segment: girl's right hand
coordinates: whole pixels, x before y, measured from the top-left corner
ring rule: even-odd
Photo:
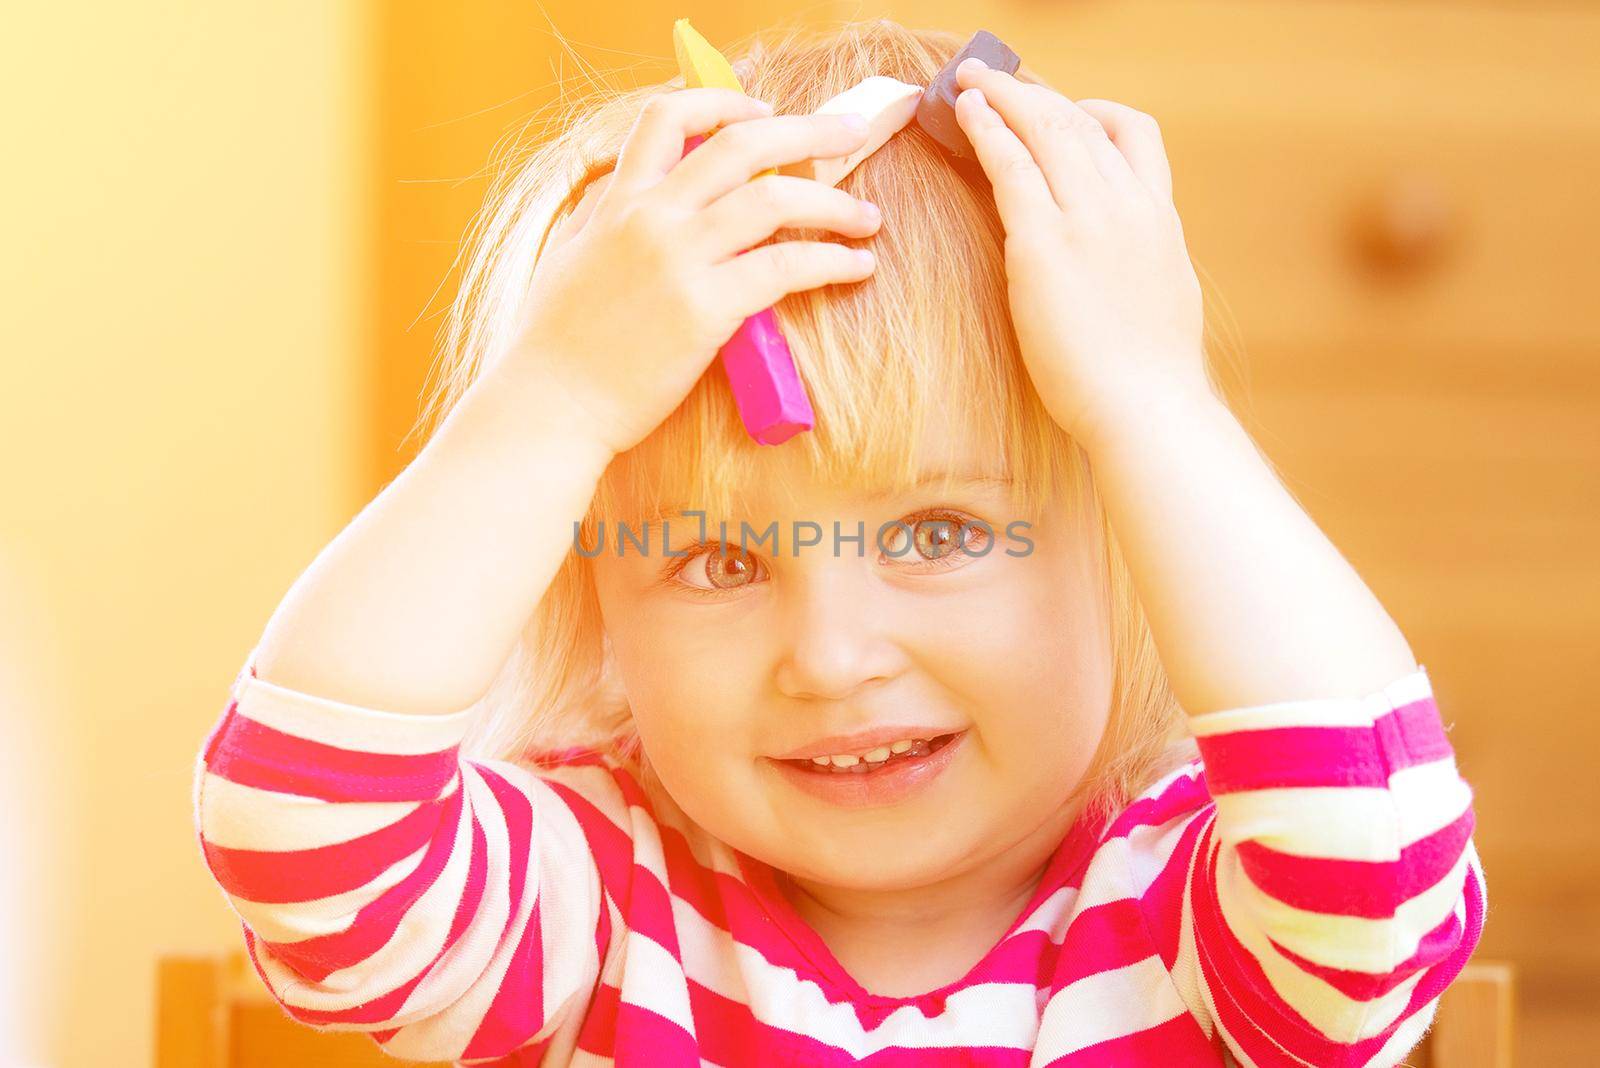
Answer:
[[[858,239],[874,234],[882,221],[875,206],[811,179],[758,173],[797,160],[847,155],[865,143],[865,129],[840,115],[770,116],[770,106],[730,89],[700,88],[666,92],[648,100],[608,179],[594,184],[538,265],[522,309],[517,340],[503,365],[518,377],[565,394],[611,456],[639,443],[679,405],[742,321],[792,292],[865,279],[875,267],[871,253],[829,241],[786,241],[752,248],[783,227],[828,229]],[[686,157],[682,149],[688,136],[721,127]]]

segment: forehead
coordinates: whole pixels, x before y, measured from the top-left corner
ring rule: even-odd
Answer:
[[[683,434],[657,433],[619,460],[611,474],[611,517],[645,521],[694,509],[713,515],[785,516],[873,501],[889,500],[917,493],[956,490],[989,498],[1011,494],[1016,480],[1004,450],[996,446],[996,433],[953,403],[930,402],[922,425],[914,435],[893,434],[865,453],[835,449],[821,427],[778,446],[760,446],[746,439],[714,449]]]

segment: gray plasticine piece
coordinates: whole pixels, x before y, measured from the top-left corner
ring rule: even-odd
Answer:
[[[945,66],[926,88],[919,102],[915,117],[922,129],[954,155],[968,159],[976,158],[969,140],[961,128],[955,113],[955,99],[959,92],[956,82],[956,67],[966,59],[975,55],[991,68],[1014,74],[1020,65],[1019,56],[989,31],[979,30]]]

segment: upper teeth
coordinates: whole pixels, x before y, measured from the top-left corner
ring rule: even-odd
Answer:
[[[842,754],[810,758],[814,764],[823,765],[831,764],[837,767],[851,767],[864,760],[869,763],[875,763],[887,760],[890,755],[904,753],[916,745],[922,743],[926,739],[901,739],[886,745],[882,745],[858,754]]]

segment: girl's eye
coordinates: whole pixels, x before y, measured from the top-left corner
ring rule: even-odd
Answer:
[[[955,566],[960,557],[982,551],[985,540],[989,535],[984,527],[958,515],[941,513],[918,518],[908,517],[889,529],[882,541],[887,556],[897,561],[941,563],[945,566]]]
[[[943,570],[962,566],[970,557],[983,555],[992,533],[986,525],[955,513],[928,513],[907,517],[883,531],[882,547],[890,562],[929,570]],[[709,594],[740,589],[768,578],[767,568],[760,558],[744,548],[725,542],[711,542],[692,547],[680,566],[669,574],[669,581]]]
[[[718,543],[704,549],[685,559],[676,576],[692,588],[711,591],[739,589],[765,576],[765,568],[757,557],[740,547],[725,543]]]

